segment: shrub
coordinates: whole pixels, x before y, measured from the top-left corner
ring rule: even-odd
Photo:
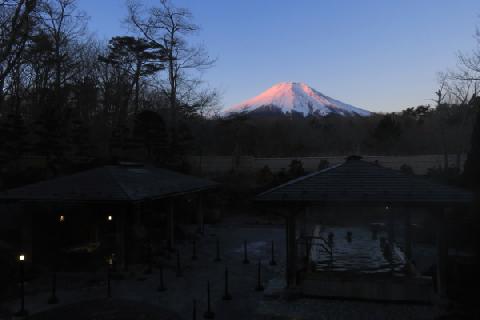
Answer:
[[[265,165],[263,168],[258,171],[257,176],[257,184],[263,186],[271,184],[274,178],[273,174],[268,165]]]
[[[414,175],[414,172],[412,167],[406,164],[402,164],[400,167],[400,171],[405,174],[410,175]]]
[[[294,161],[293,159],[289,165],[289,170],[288,172],[290,177],[293,178],[299,177],[305,174],[302,161],[300,160],[295,159]]]
[[[324,159],[322,159],[319,164],[318,166],[318,170],[320,171],[325,169],[331,166],[330,165],[330,164],[328,160]]]

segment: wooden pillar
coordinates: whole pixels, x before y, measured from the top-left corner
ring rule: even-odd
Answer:
[[[126,224],[127,214],[126,210],[122,210],[122,211],[114,217],[115,221],[115,231],[116,253],[116,257],[118,266],[123,269],[128,269],[127,256],[127,229],[126,231],[127,222]],[[139,212],[135,212],[139,208],[133,205],[134,214],[139,214]]]
[[[394,245],[395,241],[395,225],[394,216],[391,208],[390,207],[387,211],[387,225],[388,239],[388,243],[391,255],[393,256]]]
[[[408,207],[405,213],[405,223],[404,227],[405,231],[405,257],[407,261],[407,263],[410,263],[412,259],[412,236],[411,215],[411,211]]]
[[[297,263],[297,259],[296,236],[296,219],[295,212],[293,211],[288,214],[286,221],[286,225],[287,251],[287,261],[286,272],[287,288],[293,288],[296,284],[297,280],[296,277],[297,269],[296,271]]]
[[[448,265],[448,242],[447,235],[446,214],[446,210],[442,209],[439,214],[438,218],[437,235],[437,274],[436,279],[437,283],[437,292],[440,297],[443,298],[447,297],[447,287]]]
[[[309,212],[309,208],[307,206],[301,213],[301,222],[300,233],[300,237],[304,238],[305,237],[307,236],[307,216]]]
[[[27,205],[22,203],[20,208],[21,212],[21,246],[20,251],[25,254],[29,263],[32,263],[34,259],[33,254],[33,217]]]
[[[204,219],[203,200],[203,196],[201,193],[198,197],[198,206],[196,212],[197,232],[201,234],[204,234]]]
[[[305,255],[304,260],[305,264],[304,268],[306,272],[310,272],[311,267],[310,269],[311,247],[312,241],[313,241],[311,237],[311,229],[307,227],[308,225],[308,218],[310,214],[310,207],[306,207],[303,212],[302,220],[302,236],[304,240],[305,248]]]
[[[174,211],[175,208],[174,203],[174,199],[170,199],[168,217],[168,248],[169,250],[173,250],[175,246],[175,232]]]

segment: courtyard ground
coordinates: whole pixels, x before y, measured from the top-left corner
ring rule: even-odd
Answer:
[[[105,273],[101,271],[91,274],[58,274],[58,288],[57,293],[60,303],[56,305],[50,305],[46,303],[50,294],[48,278],[27,286],[26,307],[31,315],[31,319],[94,319],[98,320],[117,319],[193,319],[193,299],[197,300],[197,319],[202,319],[207,307],[207,280],[211,283],[211,305],[216,319],[278,319],[424,319],[435,319],[438,310],[432,306],[400,304],[385,304],[366,302],[302,298],[288,299],[281,295],[269,294],[283,285],[285,250],[284,225],[233,218],[225,221],[221,224],[207,226],[205,234],[199,237],[197,243],[198,260],[192,261],[192,247],[190,242],[179,243],[177,247],[181,256],[183,276],[177,278],[175,257],[165,261],[164,279],[167,290],[163,292],[156,291],[160,283],[158,269],[154,267],[153,274],[144,274],[145,266],[134,266],[124,278],[112,281],[112,299],[106,299]],[[12,313],[18,309],[19,301],[7,301],[0,306],[0,319],[12,319]],[[224,270],[227,265],[229,269],[231,301],[224,301],[222,297],[224,292]],[[257,262],[262,260],[262,281],[267,288],[266,292],[255,292],[257,281]],[[276,266],[269,266],[271,240],[276,244]],[[243,264],[243,240],[248,242],[248,257],[251,264]],[[217,237],[220,241],[221,261],[215,262]]]

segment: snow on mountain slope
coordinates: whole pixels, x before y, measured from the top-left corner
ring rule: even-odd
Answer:
[[[251,112],[257,110],[262,110],[266,108],[269,110],[279,110],[283,113],[300,113],[304,116],[313,115],[317,115],[324,116],[331,113],[342,115],[353,115],[368,116],[372,113],[368,111],[342,102],[322,94],[314,89],[303,83],[289,82],[284,82],[275,85],[257,96],[237,105],[231,107],[224,110],[225,115],[242,112]]]

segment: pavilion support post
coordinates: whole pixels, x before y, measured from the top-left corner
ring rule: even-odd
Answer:
[[[411,210],[407,209],[405,213],[405,224],[404,228],[405,232],[405,257],[407,261],[407,263],[411,263],[412,259],[412,235],[411,214]]]
[[[311,246],[312,242],[311,235],[311,230],[307,228],[308,223],[308,218],[310,211],[310,207],[306,207],[303,213],[302,220],[303,218],[302,224],[303,238],[305,246],[305,254],[304,261],[305,263],[304,268],[306,272],[310,272],[311,266],[310,260],[311,258]]]
[[[389,254],[388,259],[390,263],[390,268],[393,273],[394,269],[393,260],[394,255],[395,241],[395,219],[391,208],[387,207],[387,222],[388,244],[388,248]]]
[[[447,298],[447,292],[448,254],[448,240],[447,235],[446,214],[446,210],[441,210],[438,221],[437,232],[437,274],[436,278],[437,292],[440,298]]]
[[[169,204],[168,221],[168,249],[173,252],[175,245],[175,229],[174,214],[175,204],[173,199],[171,199]]]
[[[202,234],[204,234],[204,220],[203,195],[199,195],[198,198],[198,205],[196,213],[197,231],[197,233]]]
[[[29,213],[25,204],[22,204],[21,207],[22,224],[21,237],[22,237],[21,242],[21,249],[22,253],[26,255],[29,263],[33,263],[33,240],[32,236],[33,228],[33,217],[30,211]]]
[[[305,238],[307,235],[307,217],[309,210],[309,209],[307,206],[301,213],[301,222],[300,233],[300,237]]]
[[[297,271],[296,269],[297,265],[297,259],[296,236],[296,219],[295,212],[291,211],[287,216],[286,221],[286,231],[287,249],[286,276],[287,288],[291,288],[295,287],[297,281],[296,277]]]
[[[395,226],[394,215],[391,208],[389,208],[387,214],[387,224],[388,240],[388,244],[390,253],[392,258],[393,258],[394,247],[395,239]],[[391,262],[394,260],[390,258]]]
[[[125,271],[127,268],[127,248],[126,244],[127,242],[126,238],[127,234],[126,229],[126,213],[125,211],[115,216],[115,230],[116,252],[116,260],[117,258],[116,264]],[[134,210],[139,210],[134,205]]]

